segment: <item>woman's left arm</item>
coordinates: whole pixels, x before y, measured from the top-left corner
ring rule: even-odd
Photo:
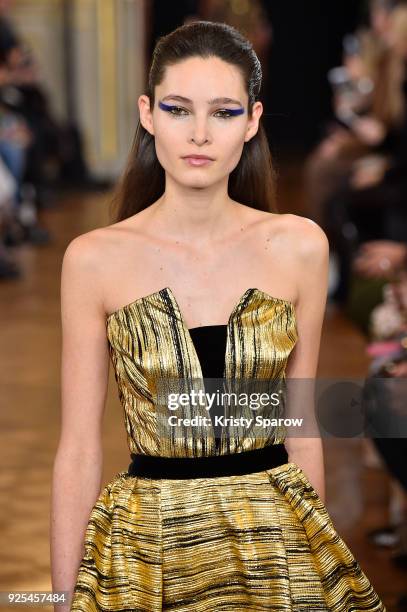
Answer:
[[[304,427],[292,435],[288,435],[285,442],[290,462],[294,462],[302,469],[322,500],[325,501],[325,489],[323,448],[315,413],[315,403],[314,390],[319,354],[321,334],[327,298],[329,263],[329,244],[326,234],[314,221],[300,216],[295,222],[296,227],[293,233],[293,246],[297,263],[298,297],[295,309],[298,337],[296,344],[289,358],[286,369],[287,389],[287,413],[295,413],[295,417],[304,417]]]

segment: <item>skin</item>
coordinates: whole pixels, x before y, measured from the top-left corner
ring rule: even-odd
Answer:
[[[6,14],[13,8],[14,0],[0,0],[0,14]]]
[[[90,511],[100,490],[102,469],[101,429],[107,388],[109,361],[105,324],[106,315],[140,297],[170,285],[188,327],[226,323],[234,305],[248,287],[257,287],[271,295],[292,301],[295,306],[299,339],[290,356],[286,371],[287,378],[313,378],[316,374],[322,324],[325,310],[328,281],[328,240],[321,228],[311,220],[293,214],[277,214],[255,210],[231,199],[227,194],[228,177],[239,161],[244,144],[256,134],[263,109],[261,102],[254,103],[252,118],[245,114],[228,119],[220,118],[218,111],[235,105],[220,104],[208,105],[206,100],[225,96],[239,100],[247,110],[248,96],[239,70],[217,58],[192,58],[167,68],[162,84],[156,87],[154,108],[146,95],[138,99],[141,124],[154,136],[158,159],[165,169],[166,183],[164,195],[146,209],[121,222],[80,235],[69,243],[63,258],[61,284],[61,303],[63,338],[62,367],[62,429],[55,465],[52,548],[54,552],[53,572],[54,588],[70,588],[74,583],[82,551],[82,540]],[[287,439],[288,458],[302,468],[324,501],[324,485],[322,445],[319,437]],[[185,96],[192,102],[164,101],[182,107],[182,116],[173,116],[158,108],[158,101],[170,94]],[[181,157],[192,153],[210,155],[216,160],[207,166],[191,167]],[[302,408],[309,401],[309,421],[313,422],[313,394],[305,394],[300,400]]]
[[[373,3],[370,10],[370,20],[371,26],[378,37],[385,41],[387,40],[389,27],[390,25],[391,11],[390,11],[383,7],[377,6]]]
[[[389,240],[373,240],[365,242],[361,245],[355,257],[353,264],[354,270],[358,273],[366,277],[380,277],[387,276],[403,269],[407,263],[407,244]],[[387,260],[388,266],[385,271],[380,265],[383,259]]]

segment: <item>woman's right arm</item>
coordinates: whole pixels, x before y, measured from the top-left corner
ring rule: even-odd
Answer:
[[[99,239],[99,229],[74,238],[66,249],[62,263],[61,288],[62,357],[61,362],[61,431],[53,469],[51,500],[50,536],[51,574],[53,591],[68,591],[71,599],[76,581],[80,562],[85,553],[84,538],[91,510],[100,493],[102,473],[102,425],[108,382],[109,360],[100,278],[102,246]],[[55,611],[62,612],[70,610],[70,602],[66,606],[55,606]]]

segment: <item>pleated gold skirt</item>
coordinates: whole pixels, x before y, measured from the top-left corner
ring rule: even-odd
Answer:
[[[127,472],[120,472],[103,490],[92,511],[85,538],[85,554],[80,565],[71,610],[77,612],[118,611],[156,612],[166,610],[181,612],[236,611],[285,611],[332,612],[385,611],[384,606],[347,546],[336,531],[323,503],[300,467],[291,462],[270,469],[240,476],[158,480],[128,476]]]

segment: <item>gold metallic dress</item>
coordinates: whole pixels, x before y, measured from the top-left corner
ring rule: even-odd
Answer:
[[[178,612],[239,611],[344,612],[385,611],[385,607],[350,551],[336,531],[324,505],[305,474],[297,464],[290,462],[250,474],[180,479],[156,479],[130,475],[122,470],[103,488],[91,512],[85,536],[85,553],[80,563],[71,611],[153,612],[174,610]],[[270,438],[251,435],[246,428],[216,446],[213,427],[198,428],[194,436],[174,437],[160,435],[157,413],[158,400],[157,381],[164,379],[201,379],[203,370],[194,342],[172,291],[167,287],[122,307],[107,317],[106,324],[110,355],[123,409],[130,453],[178,457],[194,457],[241,452],[284,441],[284,431],[277,427],[270,431]],[[291,302],[271,296],[255,287],[245,291],[232,311],[227,324],[224,369],[224,378],[283,378],[287,360],[298,339],[294,306]]]

